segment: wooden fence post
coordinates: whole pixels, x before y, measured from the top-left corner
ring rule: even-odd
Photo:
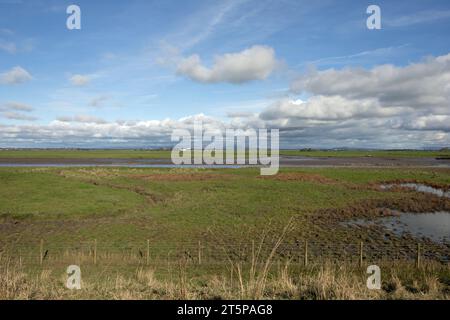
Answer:
[[[255,242],[256,241],[252,240],[252,258],[251,263],[252,261],[252,266],[256,265],[255,264]]]
[[[94,242],[94,265],[98,264],[97,263],[97,239],[95,239]]]
[[[40,256],[39,257],[40,265],[44,264],[43,263],[43,251],[44,241],[42,238],[40,241],[40,248],[39,252]]]
[[[363,243],[364,242],[360,241],[360,246],[359,250],[360,248],[359,253],[360,254],[359,261],[359,266],[362,267],[363,265]]]
[[[149,258],[150,252],[150,241],[151,240],[147,239],[147,243],[146,258],[146,265],[150,265],[149,264],[150,256]]]
[[[417,249],[416,266],[418,268],[420,268],[421,262],[421,244],[419,243],[417,243]]]
[[[306,267],[308,264],[308,240],[305,240],[304,253],[304,266]]]
[[[198,262],[200,265],[202,261],[201,250],[201,241],[198,241]]]

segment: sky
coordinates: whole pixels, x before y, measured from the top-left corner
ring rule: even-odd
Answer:
[[[0,147],[87,147],[148,148],[171,145],[170,136],[174,129],[190,127],[197,120],[212,128],[279,129],[281,148],[440,148],[450,146],[450,1],[416,0],[382,1],[318,0],[314,1],[292,0],[186,0],[129,0],[0,0]],[[69,30],[66,25],[68,5],[79,5],[81,12],[81,30]],[[369,30],[366,25],[368,5],[377,5],[381,10],[381,30]]]

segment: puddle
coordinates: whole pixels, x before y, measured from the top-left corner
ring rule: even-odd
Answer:
[[[435,242],[444,243],[450,243],[450,212],[437,212],[435,213],[423,213],[419,214],[407,213],[402,213],[398,216],[387,217],[371,220],[360,219],[349,221],[344,223],[345,226],[364,226],[377,225],[385,228],[398,236],[408,233],[417,238],[427,238]]]
[[[443,197],[450,198],[450,191],[444,191],[444,190],[431,187],[424,184],[410,183],[405,183],[401,184],[392,184],[382,185],[381,188],[385,190],[387,190],[391,189],[395,187],[400,187],[412,189],[419,192],[427,193],[435,195],[439,197]]]

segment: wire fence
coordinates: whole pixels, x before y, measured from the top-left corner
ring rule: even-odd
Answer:
[[[181,262],[202,265],[222,265],[228,263],[263,263],[272,252],[274,261],[303,265],[324,261],[349,262],[362,264],[367,262],[386,261],[401,261],[414,262],[418,265],[425,261],[432,261],[448,264],[450,260],[450,243],[385,243],[381,244],[361,241],[354,243],[329,243],[305,240],[292,243],[283,243],[277,247],[270,243],[253,242],[240,244],[221,244],[198,241],[166,244],[153,243],[149,240],[140,242],[111,243],[94,240],[90,241],[82,241],[72,245],[60,245],[56,242],[49,242],[44,240],[23,244],[12,244],[0,246],[0,258],[14,259],[25,265],[38,265],[64,263],[68,262],[99,265],[145,265],[172,264]]]

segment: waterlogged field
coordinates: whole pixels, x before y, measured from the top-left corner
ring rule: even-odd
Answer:
[[[0,168],[0,298],[259,298],[292,299],[413,298],[448,299],[450,291],[449,242],[439,243],[409,234],[400,234],[377,225],[349,225],[345,222],[357,219],[375,220],[381,217],[395,216],[402,212],[450,212],[450,199],[402,188],[382,189],[380,185],[405,182],[418,182],[446,190],[450,190],[450,169],[440,169],[284,168],[275,176],[261,177],[257,168],[227,169],[50,168]],[[80,265],[82,271],[83,287],[78,292],[65,289],[66,267],[72,264]],[[366,266],[377,263],[383,271],[383,289],[374,291],[366,288]]]

